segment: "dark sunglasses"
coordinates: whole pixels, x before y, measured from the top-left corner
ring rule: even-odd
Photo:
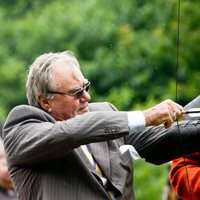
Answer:
[[[52,94],[58,94],[71,96],[75,97],[73,98],[76,99],[76,100],[81,98],[84,92],[84,91],[89,92],[90,84],[90,82],[88,81],[83,88],[79,90],[74,92],[75,93],[67,93],[55,91],[47,91],[47,93]]]

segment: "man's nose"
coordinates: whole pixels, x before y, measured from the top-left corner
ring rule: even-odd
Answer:
[[[88,101],[90,101],[91,97],[89,93],[89,91],[88,93],[85,89],[83,93],[83,94],[80,99],[81,102]]]

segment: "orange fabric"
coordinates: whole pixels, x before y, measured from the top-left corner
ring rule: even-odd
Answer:
[[[184,158],[179,158],[173,161],[172,162],[170,177],[170,181],[178,195],[184,200],[191,200],[189,199],[196,200],[200,200],[200,152],[196,153],[190,154]],[[187,175],[188,173],[188,177],[187,179]]]

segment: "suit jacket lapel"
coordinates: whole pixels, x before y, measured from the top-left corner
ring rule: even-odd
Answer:
[[[109,152],[107,142],[102,142],[98,143],[92,143],[88,145],[89,149],[89,150],[92,154],[95,160],[101,169],[104,175],[109,179],[110,179],[110,167]]]
[[[90,171],[94,171],[94,169],[92,165],[83,151],[81,147],[77,148],[75,150],[86,165],[89,169]]]
[[[127,161],[132,162],[131,160],[131,156],[129,155],[124,154],[123,156],[120,156],[119,152],[118,147],[119,144],[115,141],[106,141],[108,142],[93,143],[91,143],[87,145],[89,149],[95,160],[98,164],[105,176],[110,180],[112,185],[122,194],[123,191],[126,184],[126,177],[132,175],[128,174],[127,175],[127,171],[132,171],[132,165],[127,163]],[[76,149],[76,151],[80,157],[89,169],[89,170],[95,174],[95,170],[94,168],[89,161],[87,157],[81,148],[82,147],[80,147]],[[109,142],[109,147],[108,149],[108,144]],[[110,170],[112,167],[112,171]],[[132,179],[131,177],[128,179]]]

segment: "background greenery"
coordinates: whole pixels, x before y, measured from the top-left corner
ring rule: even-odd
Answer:
[[[121,1],[101,0],[30,0],[11,0],[7,1],[0,1],[0,85],[0,119],[4,121],[8,113],[15,105],[27,103],[25,96],[25,85],[27,68],[37,56],[45,52],[56,51],[72,50],[78,58],[85,76],[92,82],[91,94],[93,98],[92,101],[110,101],[120,110],[144,109],[167,98],[176,99],[177,49],[176,45],[177,37],[177,0],[125,0]],[[178,79],[178,102],[184,105],[199,94],[199,58],[200,52],[199,45],[200,39],[199,35],[200,7],[199,0],[186,1],[182,0],[181,5],[179,58]],[[138,200],[161,200],[161,192],[168,175],[167,164],[160,166],[154,166],[138,160],[135,164],[135,182],[136,196]]]

